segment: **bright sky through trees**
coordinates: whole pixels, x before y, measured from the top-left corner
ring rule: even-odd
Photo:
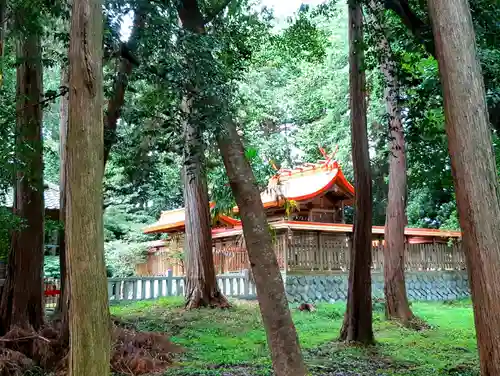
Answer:
[[[305,4],[313,6],[320,4],[324,2],[324,0],[261,0],[260,3],[262,6],[266,6],[274,9],[275,16],[280,19],[290,16],[296,11],[298,10],[301,4]],[[134,13],[130,12],[124,17],[121,32],[122,40],[127,40],[130,34],[132,23],[132,17]]]

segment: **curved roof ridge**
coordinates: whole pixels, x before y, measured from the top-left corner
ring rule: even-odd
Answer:
[[[183,207],[175,209],[172,210],[162,211],[159,220],[154,223],[147,226],[143,229],[143,233],[151,233],[165,231],[180,231],[184,230],[185,224],[185,208]],[[230,226],[237,226],[241,225],[241,221],[223,214],[218,214],[218,218],[221,222],[226,224]],[[210,202],[210,206],[211,210],[215,205],[215,202]]]
[[[321,169],[329,169],[331,170],[335,168],[340,168],[338,161],[334,160],[318,160],[316,163],[306,162],[293,167],[290,169],[279,169],[276,174],[269,179],[278,179],[284,177],[288,177],[306,172],[313,171],[318,171]]]

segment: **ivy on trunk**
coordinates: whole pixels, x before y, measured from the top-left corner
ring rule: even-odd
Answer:
[[[400,320],[404,325],[408,326],[412,320],[413,314],[409,306],[406,289],[404,269],[405,247],[405,236],[404,231],[407,223],[406,210],[407,189],[405,141],[401,115],[401,110],[399,101],[400,89],[397,72],[397,65],[384,29],[384,10],[383,5],[373,0],[369,3],[370,10],[373,14],[373,28],[379,38],[378,49],[381,72],[385,79],[385,87],[384,91],[389,139],[389,178],[388,201],[386,211],[384,258],[384,291],[386,303],[386,318]]]

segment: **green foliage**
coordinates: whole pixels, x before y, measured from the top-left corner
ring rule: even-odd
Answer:
[[[16,112],[15,108],[16,78],[14,69],[10,68],[15,60],[11,53],[11,46],[6,44],[5,49],[7,50],[4,57],[0,59],[2,70],[2,85],[0,88],[0,202],[4,202],[4,196],[12,186],[12,179],[14,172],[14,136],[15,116]]]
[[[50,278],[59,279],[60,277],[60,263],[59,256],[47,256],[47,254],[44,258],[44,277],[46,278]]]
[[[106,263],[108,270],[108,276],[119,277],[129,277],[135,275],[135,266],[139,263],[145,262],[148,248],[146,243],[151,239],[141,231],[149,223],[154,221],[153,217],[143,214],[143,211],[131,210],[130,206],[126,204],[109,206],[104,213],[105,256]]]
[[[60,157],[59,144],[59,131],[60,109],[60,97],[57,97],[53,102],[49,102],[44,109],[43,138],[44,136],[44,181],[59,185],[59,173],[60,169],[59,162]],[[45,88],[54,93],[59,93],[60,77],[60,65],[55,65],[45,69],[44,74],[44,88]]]
[[[11,232],[16,229],[22,224],[19,218],[13,215],[11,210],[0,205],[0,262],[6,262],[8,258],[10,252],[11,240]]]
[[[331,304],[319,304],[315,313],[292,311],[293,319],[301,340],[301,346],[312,375],[339,374],[349,371],[354,374],[387,376],[391,375],[412,376],[456,375],[479,376],[479,369],[471,303],[462,301],[450,304],[414,302],[412,308],[416,315],[425,319],[432,328],[422,331],[407,330],[396,323],[385,320],[383,311],[374,312],[374,330],[378,333],[376,346],[365,348],[345,345],[334,341],[335,333],[339,332],[343,319],[344,307],[343,303]],[[111,307],[112,313],[133,324],[142,330],[168,333],[173,341],[187,349],[180,368],[168,371],[167,375],[221,375],[239,370],[252,375],[269,374],[271,366],[266,338],[257,304],[253,302],[236,302],[230,310],[206,310],[184,311],[182,298],[170,298],[149,302],[142,302]]]
[[[316,27],[316,20],[312,17],[307,6],[301,8],[297,15],[296,19],[289,19],[290,25],[285,29],[281,35],[275,36],[272,40],[275,45],[287,60],[305,61],[313,63],[322,61],[326,53],[326,49],[328,42],[327,33],[323,30]]]
[[[47,234],[47,232],[51,233],[55,231],[59,231],[63,227],[61,222],[57,220],[48,219],[46,218],[44,223],[45,227],[45,231]]]
[[[145,262],[148,248],[146,244],[142,243],[128,243],[118,240],[110,241],[105,243],[105,254],[106,264],[112,277],[122,278],[123,277],[130,277],[135,275],[135,267],[137,264]]]
[[[209,161],[208,178],[208,184],[211,201],[215,201],[216,205],[214,209],[214,214],[218,213],[227,214],[232,212],[232,208],[236,205],[229,183],[222,160],[219,156],[213,161]],[[262,191],[267,187],[269,178],[275,173],[270,163],[264,160],[257,149],[252,147],[245,148],[245,156],[251,165],[258,187]]]
[[[44,256],[44,276],[45,278],[49,278],[60,279],[60,260],[59,256],[46,256],[48,255]],[[112,277],[111,267],[108,264],[106,267],[107,275],[108,277]]]
[[[120,240],[132,242],[141,242],[148,239],[142,232],[144,227],[155,219],[155,218],[135,210],[126,204],[114,205],[107,208],[104,213],[104,219],[105,241]]]
[[[207,25],[206,35],[193,35],[178,27],[178,14],[173,3],[130,3],[114,0],[104,2],[105,32],[105,96],[110,99],[119,64],[120,30],[125,15],[143,7],[147,14],[147,26],[140,30],[135,57],[140,61],[128,79],[128,87],[118,127],[117,141],[107,164],[104,184],[106,241],[120,242],[114,248],[124,248],[151,238],[142,235],[142,228],[158,218],[161,211],[183,206],[181,172],[183,165],[183,143],[181,99],[195,86],[197,99],[194,112],[188,118],[202,130],[210,195],[217,204],[214,213],[229,212],[235,203],[214,138],[220,122],[232,117],[237,124],[259,188],[263,189],[275,170],[270,166],[288,167],[322,158],[317,146],[321,146],[331,153],[338,147],[335,155],[349,180],[353,179],[349,120],[347,14],[345,2],[329,1],[318,7],[302,6],[292,17],[272,28],[275,21],[268,10],[257,11],[250,0],[232,1],[227,9]],[[408,30],[392,12],[385,12],[386,32],[399,67],[407,148],[408,184],[408,222],[412,226],[458,229],[458,224],[444,124],[443,104],[436,61],[409,34]],[[384,84],[378,70],[377,39],[371,22],[367,17],[367,80],[370,153],[374,186],[374,224],[384,224],[388,169],[387,132],[383,90]],[[44,86],[47,92],[58,92],[61,66],[67,62],[67,3],[42,4],[37,0],[16,0],[9,6],[40,14],[21,27],[20,31],[43,25],[44,69]],[[483,0],[471,3],[489,104],[500,103],[499,69],[498,10],[491,0]],[[13,44],[9,42],[2,62],[4,79],[0,94],[0,192],[11,186],[14,162],[12,158],[15,117],[15,60]],[[59,98],[48,102],[44,109],[44,171],[46,180],[57,184],[59,179]],[[426,23],[427,10],[424,2],[411,2],[411,6]],[[199,2],[202,11],[208,13],[215,2]],[[500,144],[494,133],[494,145],[499,166]],[[346,208],[346,218],[352,218],[352,208]]]
[[[324,146],[330,153],[339,144],[339,150],[336,156],[348,172],[350,167],[350,138],[348,116],[347,14],[345,4],[336,7],[335,15],[327,20],[323,16],[307,17],[308,28],[314,26],[322,37],[314,42],[321,43],[321,53],[304,49],[303,54],[295,54],[293,60],[289,51],[296,43],[295,23],[285,30],[280,36],[272,39],[255,53],[253,66],[241,81],[239,91],[239,111],[240,123],[245,124],[245,139],[257,148],[266,159],[271,160],[279,167],[290,167],[303,161],[314,161],[320,157],[318,145]],[[298,16],[299,23],[303,16]],[[314,56],[313,61],[307,56]]]

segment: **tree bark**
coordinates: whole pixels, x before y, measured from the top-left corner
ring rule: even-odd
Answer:
[[[372,186],[367,133],[365,79],[363,46],[363,22],[361,5],[359,1],[351,0],[348,5],[349,27],[350,100],[352,153],[355,189],[355,206],[354,231],[351,253],[348,287],[347,308],[340,336],[341,340],[368,344],[373,342],[371,284],[372,244]]]
[[[107,111],[103,121],[104,133],[104,167],[109,157],[112,146],[116,143],[116,138],[117,122],[120,117],[123,106],[125,102],[125,94],[128,84],[128,80],[133,70],[134,62],[128,58],[130,54],[134,54],[137,49],[139,41],[139,30],[145,26],[146,12],[142,7],[138,7],[135,16],[134,24],[130,38],[126,45],[126,49],[129,55],[121,56],[121,60],[117,77],[115,82],[112,96],[108,102]],[[61,334],[64,341],[69,341],[69,304],[70,300],[69,285],[67,282],[68,274],[66,264],[64,229],[61,229],[59,236],[60,245],[59,243],[60,252],[61,292],[58,303],[57,313],[61,318]],[[62,129],[64,123],[67,128],[68,116],[68,96],[61,97],[60,140],[61,163],[60,166],[60,221],[64,225],[64,180],[65,156],[63,155],[65,142],[62,137],[66,135],[66,131]],[[68,81],[67,72],[63,71],[61,80],[61,84],[68,86]]]
[[[59,193],[60,197],[59,210],[59,220],[62,226],[64,226],[65,216],[65,186],[66,176],[65,172],[66,158],[66,149],[68,120],[69,100],[68,94],[60,97],[60,115],[59,134],[60,168],[60,180]],[[61,229],[59,233],[60,262],[61,274],[61,296],[64,289],[64,280],[62,272],[65,270],[65,254],[64,229]],[[68,70],[67,66],[61,69],[61,75],[60,86],[64,86],[68,87],[69,83]]]
[[[274,370],[277,376],[302,376],[307,374],[302,355],[296,330],[289,311],[284,285],[274,250],[267,220],[253,172],[245,156],[243,146],[234,124],[228,121],[218,136],[218,142],[233,193],[240,211],[247,250],[257,291],[259,305],[267,335],[267,339],[271,352]]]
[[[428,2],[444,94],[444,100],[446,127],[461,228],[463,233],[463,244],[466,257],[473,304],[481,371],[482,376],[500,375],[500,328],[497,315],[500,310],[500,233],[500,194],[489,126],[484,87],[480,64],[478,60],[471,14],[467,0],[429,0]]]
[[[42,110],[40,102],[43,91],[42,82],[41,42],[39,35],[29,34],[20,36],[17,46],[17,57],[20,62],[17,68],[17,103],[16,162],[19,167],[16,174],[16,187],[15,212],[23,222],[18,230],[13,233],[12,248],[9,256],[7,276],[3,290],[0,308],[1,333],[4,333],[14,326],[38,329],[43,325],[43,269],[44,247],[44,202],[42,122]]]
[[[225,296],[221,293],[217,283],[212,250],[211,223],[208,192],[205,169],[204,152],[204,147],[200,125],[192,123],[194,109],[196,105],[197,97],[194,85],[188,84],[185,89],[186,93],[182,103],[182,107],[184,115],[184,170],[183,175],[184,183],[185,225],[186,242],[185,255],[186,277],[186,308],[211,307],[228,308],[229,304]],[[183,28],[194,35],[205,33],[203,16],[200,11],[196,0],[182,0],[178,6],[178,12]],[[211,58],[209,52],[206,53],[207,59]]]
[[[103,30],[102,15],[102,2],[98,0],[74,0],[72,10],[69,55],[69,119],[66,150],[66,232],[68,279],[71,296],[71,301],[69,306],[70,330],[69,376],[109,375],[110,367],[110,319],[107,290],[107,281],[104,254],[103,213],[102,182],[104,169],[103,156],[104,147],[103,134],[103,98],[102,45]]]
[[[185,225],[185,248],[186,284],[186,308],[213,307],[225,308],[229,307],[229,303],[218,287],[213,259],[212,247],[211,224],[207,183],[204,168],[203,142],[200,128],[186,121],[184,127],[185,150],[184,155],[185,162],[183,175],[184,179]],[[192,104],[187,102],[184,107],[185,111],[190,111]]]
[[[405,246],[405,239],[404,230],[407,222],[406,213],[407,186],[405,144],[404,133],[401,116],[401,109],[399,103],[399,84],[396,64],[390,46],[383,29],[383,16],[384,8],[373,0],[370,3],[380,37],[379,51],[381,58],[380,68],[385,80],[385,90],[386,110],[388,117],[389,141],[389,178],[388,201],[386,213],[384,257],[384,291],[386,303],[386,318],[391,319],[397,319],[407,326],[412,322],[413,314],[410,309],[406,291],[404,268]]]
[[[59,231],[59,240],[60,280],[61,285],[60,294],[57,309],[57,314],[61,316],[62,322],[61,331],[61,335],[65,343],[69,342],[69,300],[70,296],[69,291],[67,263],[67,249],[65,239],[66,192],[66,165],[68,120],[69,112],[69,94],[61,96],[60,109],[60,133],[59,137],[60,143],[60,183],[59,187],[60,197],[60,202],[59,217],[61,228]],[[67,66],[61,69],[61,86],[69,86],[69,74]]]

